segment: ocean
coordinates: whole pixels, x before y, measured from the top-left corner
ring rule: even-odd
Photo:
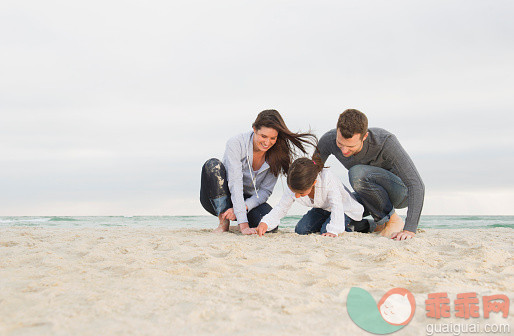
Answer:
[[[161,227],[171,229],[180,229],[184,228],[193,229],[214,229],[217,225],[217,219],[212,216],[131,216],[127,217],[121,216],[48,216],[21,216],[12,217],[4,216],[0,218],[0,228],[13,227],[60,227],[64,228],[119,227]],[[436,228],[439,229],[478,229],[503,227],[510,228],[514,228],[514,216],[432,216],[426,215],[421,217],[419,228],[424,229]],[[282,221],[280,227],[293,228],[302,216],[287,216]]]

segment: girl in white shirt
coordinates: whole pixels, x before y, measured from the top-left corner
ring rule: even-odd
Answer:
[[[351,193],[329,169],[324,167],[320,158],[316,156],[312,160],[307,158],[296,159],[292,164],[287,175],[287,182],[289,189],[284,194],[278,205],[262,219],[257,229],[257,233],[261,236],[266,232],[270,231],[277,227],[292,205],[296,201],[312,209],[305,214],[296,226],[295,232],[299,234],[307,234],[319,232],[324,236],[335,237],[345,231],[345,215],[356,221],[362,220],[364,209]]]

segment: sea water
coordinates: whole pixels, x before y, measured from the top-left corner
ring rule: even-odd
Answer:
[[[10,217],[4,216],[0,218],[0,228],[11,227],[60,227],[64,228],[111,227],[161,227],[171,229],[211,229],[217,227],[218,221],[214,216],[133,216],[129,217],[119,216],[36,216]],[[446,229],[482,229],[502,227],[510,228],[514,228],[514,216],[428,216],[421,216],[419,228],[425,229],[429,228]],[[289,216],[282,219],[280,227],[289,228],[293,228],[302,216]],[[234,221],[231,225],[235,225]]]

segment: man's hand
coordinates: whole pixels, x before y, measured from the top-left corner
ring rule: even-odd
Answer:
[[[262,222],[258,225],[256,232],[257,231],[258,236],[261,236],[265,234],[267,232],[268,226],[266,223]]]
[[[326,232],[327,233],[323,233],[322,236],[337,237],[337,235],[332,233]]]
[[[238,225],[242,234],[247,235],[255,234],[257,233],[255,229],[256,228],[250,228],[248,224],[249,223],[242,223]]]
[[[233,208],[229,208],[229,209],[222,213],[221,215],[222,219],[227,219],[233,221],[237,220],[236,219],[236,217],[234,213]]]
[[[400,240],[405,240],[410,239],[415,237],[415,233],[412,233],[414,232],[403,230],[405,231],[399,232],[394,232],[391,237],[391,239]]]

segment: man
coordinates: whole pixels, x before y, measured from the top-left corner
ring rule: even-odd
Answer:
[[[340,115],[337,124],[337,128],[327,132],[320,139],[318,149],[324,163],[332,153],[349,171],[349,180],[358,200],[362,203],[374,220],[369,226],[357,231],[374,232],[380,231],[381,235],[399,240],[403,240],[413,238],[418,226],[424,199],[424,185],[414,164],[395,136],[386,130],[379,128],[368,128],[368,120],[364,113],[354,109],[348,109]],[[405,222],[396,214],[395,209],[408,207],[407,217]],[[363,223],[355,223],[357,227]]]

